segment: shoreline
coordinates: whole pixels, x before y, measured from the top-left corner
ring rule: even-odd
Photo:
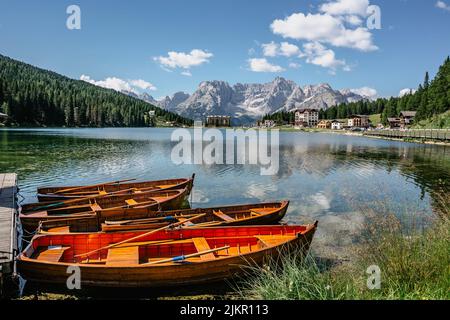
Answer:
[[[394,141],[429,145],[450,146],[450,142],[441,141],[439,140],[404,138],[397,138],[364,134],[364,132],[354,132],[342,130],[321,129],[313,128],[299,129],[283,127],[265,128],[253,128],[231,127],[213,127],[216,129],[231,129],[235,128],[237,129],[274,130],[279,130],[280,132],[295,133],[309,133],[332,134],[348,136],[364,137],[389,141]],[[168,126],[146,127],[25,127],[12,127],[0,126],[0,131],[15,130],[43,130],[62,129],[66,130],[77,129],[146,129],[144,128],[153,129],[174,129],[179,128],[192,129],[195,127],[180,127]],[[209,127],[202,127],[207,129]]]
[[[400,138],[385,137],[381,136],[371,135],[364,134],[364,132],[354,132],[342,130],[320,129],[314,129],[316,128],[309,129],[305,129],[283,128],[278,127],[276,128],[270,128],[267,130],[272,130],[277,129],[281,132],[296,132],[313,133],[330,134],[334,134],[348,136],[354,136],[370,138],[390,141],[394,141],[412,143],[422,144],[429,145],[450,146],[450,142],[441,141],[435,140],[428,140],[405,138],[404,139]]]

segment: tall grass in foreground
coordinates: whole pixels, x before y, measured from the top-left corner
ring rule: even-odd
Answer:
[[[280,262],[272,261],[262,268],[255,267],[252,271],[254,275],[244,280],[239,291],[242,298],[265,299],[416,299],[450,299],[450,224],[449,219],[440,220],[436,225],[424,231],[407,234],[403,231],[397,219],[391,218],[382,224],[378,224],[367,230],[366,240],[358,247],[355,261],[328,269],[309,254],[304,258],[294,254],[286,254]],[[370,290],[367,286],[367,278],[366,269],[372,265],[377,265],[381,271],[381,288]]]

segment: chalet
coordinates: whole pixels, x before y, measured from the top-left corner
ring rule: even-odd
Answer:
[[[348,126],[352,128],[368,128],[370,124],[369,116],[365,115],[353,115],[349,117],[348,122]]]
[[[401,128],[401,119],[399,118],[389,118],[387,119],[388,121],[390,130],[391,129],[397,129]]]
[[[215,115],[211,115],[213,116],[207,116],[206,123],[207,126],[214,126],[219,127],[217,126],[226,127],[231,127],[231,117],[229,116]]]
[[[315,109],[300,109],[295,111],[295,126],[298,127],[316,127],[319,121],[319,111]]]
[[[331,129],[334,130],[339,130],[343,129],[344,125],[344,123],[341,123],[343,122],[337,120],[333,120],[332,122],[331,120]]]
[[[401,127],[404,128],[413,124],[414,123],[414,119],[416,115],[417,112],[415,111],[403,111],[399,113],[401,114],[400,115]]]
[[[331,129],[332,123],[330,120],[322,120],[318,123],[317,127],[323,129]]]
[[[389,128],[392,129],[406,129],[406,128],[414,123],[414,119],[416,115],[416,111],[403,111],[401,112],[400,113],[400,117],[396,117],[388,118]]]
[[[262,125],[263,127],[270,128],[275,127],[277,124],[278,123],[274,120],[265,120]]]

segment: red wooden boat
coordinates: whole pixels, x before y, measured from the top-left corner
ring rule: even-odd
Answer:
[[[180,208],[187,197],[188,188],[178,190],[156,191],[145,192],[129,195],[111,195],[89,198],[84,198],[69,200],[65,202],[50,202],[36,203],[23,205],[20,209],[20,218],[24,229],[31,232],[37,229],[41,221],[55,220],[59,220],[63,218],[82,218],[97,217],[101,223],[107,219],[131,219],[148,217],[150,213],[155,211]],[[132,208],[141,209],[141,211],[133,212]]]
[[[131,182],[133,179],[121,181],[109,182],[85,186],[71,186],[47,187],[37,188],[38,195],[37,195],[39,202],[67,200],[95,196],[100,196],[116,194],[131,194],[148,191],[155,191],[179,189],[187,188],[189,194],[193,186],[195,175],[194,173],[191,178],[181,178],[150,181],[136,182]]]
[[[70,274],[66,273],[69,266],[79,266],[81,286],[118,287],[152,287],[202,284],[230,278],[243,272],[242,266],[251,263],[262,264],[266,258],[278,256],[283,248],[299,247],[303,253],[308,250],[317,226],[317,221],[315,224],[298,226],[252,226],[167,230],[163,230],[152,233],[137,232],[92,233],[36,235],[29,245],[20,255],[18,261],[18,271],[27,280],[65,285]]]
[[[200,218],[183,225],[184,228],[214,227],[221,226],[256,225],[269,225],[279,222],[285,215],[290,201],[281,201],[279,202],[273,202],[252,204],[224,206],[209,208],[188,209],[154,212],[152,213],[145,209],[129,209],[127,215],[111,210],[105,211],[100,218],[95,216],[83,217],[69,217],[53,220],[45,221],[41,223],[40,233],[53,232],[62,233],[85,232],[96,232],[101,231],[108,232],[145,230],[156,229],[178,221],[182,221],[199,214],[205,214]]]

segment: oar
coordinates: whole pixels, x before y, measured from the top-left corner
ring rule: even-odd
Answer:
[[[92,185],[76,187],[60,190],[54,192],[54,194],[56,194],[73,191],[74,190],[80,190],[88,188],[104,186],[105,185],[111,185],[118,184],[122,183],[136,180],[135,178],[133,179],[122,180],[96,184],[97,185]]]
[[[219,248],[207,250],[191,254],[178,256],[171,258],[150,262],[142,264],[143,265],[151,265],[164,263],[169,262],[180,262],[192,257],[195,257],[215,252],[222,250],[225,250],[230,248],[230,246],[225,246]]]
[[[164,227],[150,231],[146,233],[127,239],[98,249],[82,254],[76,255],[73,257],[85,257],[89,256],[94,253],[104,250],[112,248],[119,245],[133,241],[152,234],[166,229],[172,228],[185,223],[199,218],[205,215],[206,214],[200,214],[181,222],[174,223]]]

